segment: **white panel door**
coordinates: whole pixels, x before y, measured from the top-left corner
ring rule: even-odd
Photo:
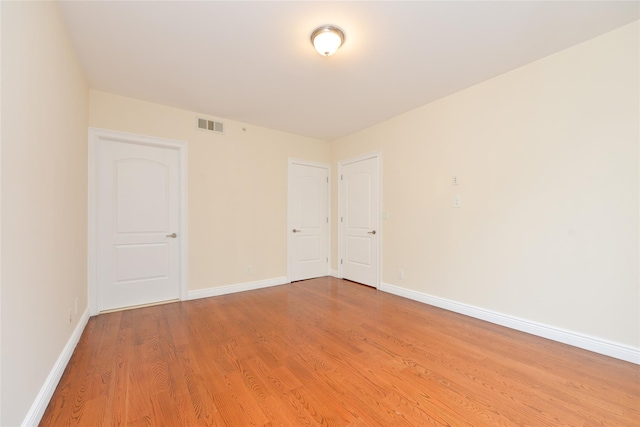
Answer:
[[[324,276],[328,275],[328,168],[324,167],[292,162],[289,171],[289,242],[291,249],[289,260],[290,264],[290,280],[295,281]]]
[[[379,205],[379,184],[378,157],[374,156],[357,161],[341,164],[341,220],[342,234],[341,269],[343,278],[374,287],[378,287],[378,261],[379,239],[378,221]]]
[[[106,140],[100,140],[99,148],[97,239],[97,271],[99,311],[172,300],[180,297],[179,261],[180,251],[178,240],[180,236],[175,234],[179,228],[179,160],[177,150],[152,146]]]

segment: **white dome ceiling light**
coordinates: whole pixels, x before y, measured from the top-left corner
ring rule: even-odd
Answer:
[[[315,29],[311,35],[311,41],[318,53],[324,56],[329,56],[335,53],[343,43],[345,39],[343,31],[337,27],[329,25],[326,25]]]

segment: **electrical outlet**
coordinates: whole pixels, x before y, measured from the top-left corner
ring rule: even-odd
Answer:
[[[398,279],[404,279],[404,269],[400,268],[399,270],[398,268]]]
[[[453,207],[456,208],[461,208],[461,197],[459,196],[454,196],[453,201]]]
[[[252,266],[248,266],[247,268],[246,266],[246,274],[248,275],[252,275],[253,273],[253,268]]]

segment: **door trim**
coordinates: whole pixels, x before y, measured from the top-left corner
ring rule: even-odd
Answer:
[[[341,160],[338,163],[338,216],[337,220],[338,224],[338,256],[337,260],[338,274],[338,278],[343,278],[343,270],[341,260],[343,257],[343,250],[345,233],[343,229],[344,225],[340,220],[343,215],[344,206],[342,201],[343,191],[343,182],[340,178],[342,174],[343,167],[349,164],[370,159],[375,158],[378,175],[378,219],[377,230],[381,230],[375,237],[378,243],[377,260],[376,258],[377,267],[375,288],[379,290],[381,283],[381,279],[382,267],[381,263],[382,243],[381,213],[382,199],[382,181],[381,154],[378,150],[361,155]]]
[[[96,128],[89,128],[88,137],[88,212],[87,293],[89,314],[93,316],[99,313],[99,299],[97,271],[97,256],[98,250],[97,231],[99,173],[99,154],[98,145],[101,140],[117,141],[122,143],[143,145],[177,150],[179,160],[179,212],[179,232],[180,257],[179,264],[180,300],[188,300],[188,168],[188,147],[186,142]]]
[[[329,275],[330,270],[331,250],[331,228],[332,224],[331,215],[331,168],[329,164],[292,158],[288,158],[287,191],[287,227],[286,231],[287,241],[287,283],[291,283],[293,263],[294,258],[293,253],[292,234],[288,231],[293,228],[292,220],[293,214],[293,207],[291,203],[294,189],[291,180],[292,168],[295,164],[326,169],[328,178],[327,203],[327,218],[329,218],[325,239],[327,247],[327,256],[328,258],[326,274]]]

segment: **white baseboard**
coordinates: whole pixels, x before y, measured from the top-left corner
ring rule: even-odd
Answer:
[[[24,427],[38,425],[54,392],[72,355],[75,348],[89,320],[89,309],[87,308],[81,316],[74,330],[55,363],[34,401],[21,425]]]
[[[339,275],[339,274],[338,270],[336,270],[330,269],[329,271],[329,275],[336,278],[340,278]]]
[[[198,290],[188,291],[188,299],[191,300],[216,296],[258,289],[290,283],[285,276],[276,278],[230,285]]]
[[[393,285],[382,283],[379,290],[383,291],[468,316],[552,340],[636,364],[640,364],[640,348],[638,348],[567,330],[548,325],[535,322],[477,307],[403,288]]]

